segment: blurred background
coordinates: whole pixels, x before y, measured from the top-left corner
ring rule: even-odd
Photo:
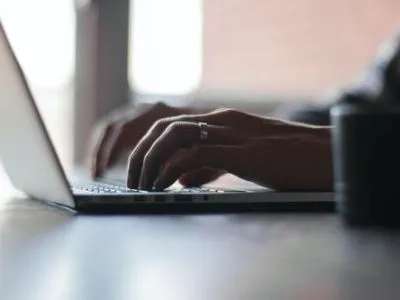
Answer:
[[[111,110],[123,104],[164,100],[175,105],[207,105],[244,108],[267,114],[277,103],[290,104],[324,102],[321,96],[337,89],[354,79],[374,57],[380,45],[397,31],[400,20],[400,2],[395,0],[300,0],[292,1],[270,0],[79,0],[0,0],[0,16],[23,68],[62,162],[67,171],[75,162],[82,162],[86,154],[89,133],[94,122]]]

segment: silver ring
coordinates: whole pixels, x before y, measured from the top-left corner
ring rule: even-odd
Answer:
[[[208,136],[208,124],[203,122],[199,122],[198,124],[200,131],[200,140],[203,141],[207,140]]]

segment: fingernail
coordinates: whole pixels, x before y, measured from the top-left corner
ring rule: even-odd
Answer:
[[[127,179],[127,187],[131,189],[132,189],[132,180],[129,176]]]
[[[182,175],[179,179],[179,183],[183,185],[184,186],[189,185],[190,181],[190,177],[189,179],[187,175]]]
[[[99,168],[95,169],[95,177],[100,177],[103,172],[103,168],[101,167],[97,167]]]
[[[161,185],[162,183],[160,179],[156,179],[153,185],[152,189],[155,190],[160,190],[160,189],[162,185]]]
[[[145,183],[144,176],[141,176],[139,180],[138,188],[140,189],[144,189],[146,188]]]

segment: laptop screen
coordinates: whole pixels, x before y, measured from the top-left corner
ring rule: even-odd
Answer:
[[[15,187],[33,197],[71,207],[75,206],[72,195],[48,134],[38,111],[24,75],[6,32],[6,28],[0,22],[0,158],[11,181]]]

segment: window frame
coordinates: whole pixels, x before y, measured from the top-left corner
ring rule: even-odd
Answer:
[[[96,122],[102,118],[110,111],[133,100],[129,98],[128,75],[128,40],[130,0],[89,0],[87,1],[76,1],[76,47],[74,109],[74,135],[73,158],[75,164],[80,164],[85,161],[92,129]]]

